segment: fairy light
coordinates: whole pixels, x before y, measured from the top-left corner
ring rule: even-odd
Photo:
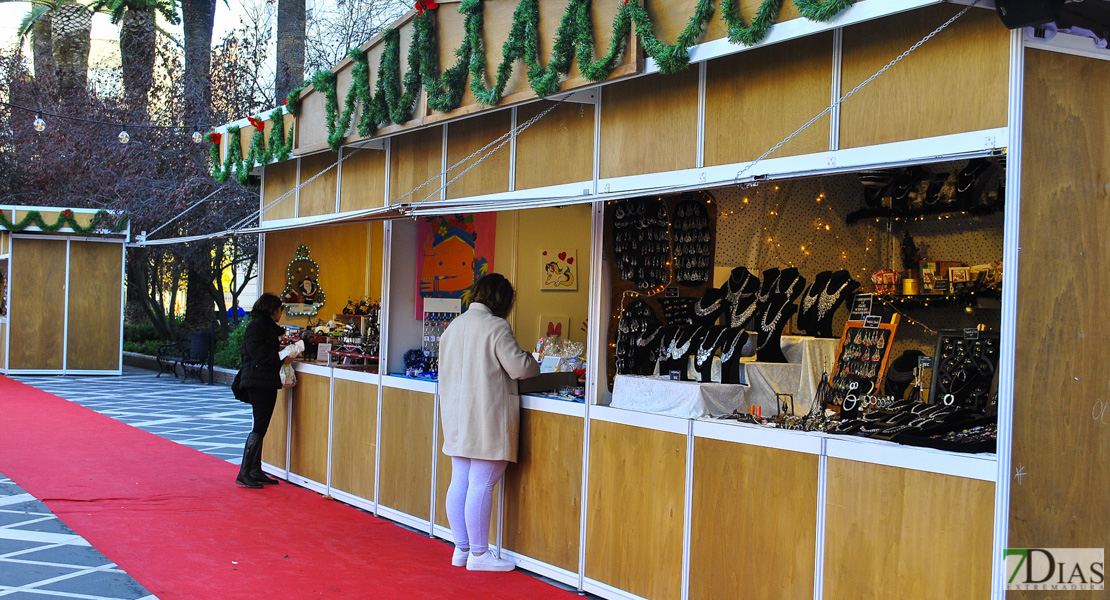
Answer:
[[[118,136],[118,139],[121,144],[127,144],[130,140],[130,136],[126,130],[121,130]]]
[[[40,132],[44,131],[46,127],[46,123],[42,118],[42,113],[38,112],[34,121],[33,122],[33,127],[35,131]]]

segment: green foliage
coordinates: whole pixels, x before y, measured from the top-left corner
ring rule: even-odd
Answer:
[[[115,223],[109,223],[110,218],[108,212],[104,210],[98,211],[93,217],[88,226],[82,226],[77,222],[73,212],[67,209],[62,211],[55,223],[47,224],[39,211],[33,210],[28,211],[18,222],[11,222],[4,212],[0,212],[0,227],[12,232],[20,232],[32,225],[37,226],[42,232],[53,233],[68,225],[76,233],[89,234],[99,230],[106,230],[112,232],[121,232],[127,225],[128,219],[124,217]]]
[[[162,341],[155,327],[150,322],[139,322],[135,323],[125,323],[124,328],[124,342],[131,342],[140,343],[150,341]]]
[[[131,341],[125,340],[123,346],[124,351],[137,353],[150,356],[156,356],[160,346],[166,342],[159,340]]]
[[[238,369],[241,361],[241,351],[243,338],[248,320],[246,318],[237,325],[233,327],[230,331],[227,339],[217,341],[214,357],[214,361],[217,366],[233,369]]]

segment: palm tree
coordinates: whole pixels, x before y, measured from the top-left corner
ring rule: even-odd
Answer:
[[[292,89],[300,85],[304,77],[305,50],[306,0],[278,0],[276,54],[277,65],[275,83],[276,103],[284,99]]]
[[[97,0],[94,6],[94,10],[110,13],[113,24],[120,24],[120,46],[124,87],[127,101],[134,108],[144,107],[153,79],[157,31],[156,14],[160,13],[170,24],[179,24],[179,20],[174,0]]]
[[[31,10],[25,15],[18,28],[18,35],[21,47],[30,37],[35,77],[40,84],[47,85],[52,89],[55,76],[55,67],[51,44],[51,6],[43,4],[33,4]],[[15,0],[0,0],[0,2],[9,2]]]
[[[87,77],[91,44],[91,22],[92,12],[88,7],[73,0],[55,0],[49,4],[51,17],[51,48],[55,63],[59,97],[63,99],[72,97],[87,90]]]
[[[209,123],[209,115],[211,100],[211,46],[216,0],[181,0],[182,15],[185,46],[184,83],[186,123]]]

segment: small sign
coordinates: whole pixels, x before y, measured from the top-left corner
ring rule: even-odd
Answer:
[[[863,320],[863,317],[870,315],[873,303],[873,294],[858,294],[854,296],[851,308],[850,320]]]
[[[680,289],[676,286],[670,286],[665,289],[665,298],[677,298],[680,294]]]
[[[949,289],[949,280],[942,278],[936,278],[934,281],[934,290],[938,292],[947,292]]]
[[[880,329],[881,320],[882,319],[881,315],[867,315],[864,319],[864,328]]]
[[[669,376],[670,380],[677,381],[681,380],[681,370],[669,370]]]
[[[317,354],[315,358],[317,361],[324,362],[329,362],[329,356],[328,352],[331,350],[332,346],[330,343],[319,343],[318,345]]]
[[[933,356],[923,356],[918,356],[918,369],[929,369],[933,368]]]
[[[979,339],[979,332],[978,328],[966,328],[962,331],[964,331],[964,339],[975,340]]]
[[[558,366],[561,358],[557,356],[545,356],[540,364],[540,373],[550,373],[557,372]]]

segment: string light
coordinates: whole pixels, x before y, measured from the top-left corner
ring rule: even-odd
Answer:
[[[118,139],[121,144],[127,144],[130,140],[130,136],[126,130],[121,130],[118,136]]]
[[[194,144],[199,144],[203,140],[203,136],[200,131],[194,130],[191,136],[191,138]]]
[[[34,121],[33,124],[35,131],[40,132],[44,131],[46,127],[46,123],[42,118],[41,112],[38,112]]]

